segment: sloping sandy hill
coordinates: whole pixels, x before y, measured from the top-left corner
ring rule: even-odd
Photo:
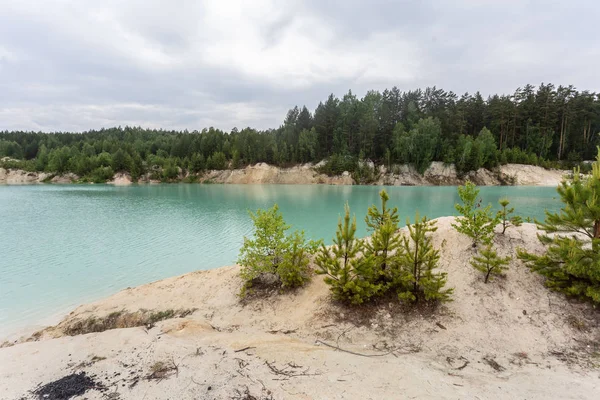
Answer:
[[[19,398],[40,383],[50,382],[76,371],[94,373],[109,389],[104,393],[89,391],[85,398],[103,398],[112,392],[115,399],[219,399],[223,398],[324,399],[458,398],[463,399],[519,398],[536,399],[596,399],[600,389],[599,371],[592,366],[600,361],[593,353],[598,350],[598,314],[588,305],[569,301],[543,287],[541,279],[514,260],[505,276],[485,285],[481,274],[467,263],[472,254],[469,240],[450,227],[453,217],[438,218],[438,230],[434,235],[435,244],[442,248],[441,266],[449,275],[449,286],[455,287],[454,300],[433,312],[426,310],[407,312],[392,301],[361,309],[346,308],[331,302],[327,287],[318,276],[305,288],[293,293],[255,299],[242,304],[236,296],[241,284],[237,276],[238,266],[193,273],[125,290],[107,299],[79,307],[60,324],[45,333],[46,339],[0,349],[0,399]],[[199,309],[187,318],[164,321],[149,330],[139,327],[71,337],[60,337],[63,328],[79,319],[123,310],[185,308]],[[513,255],[517,246],[541,252],[534,224],[508,230],[506,236],[497,235],[496,243],[501,255]],[[157,360],[176,366],[159,379],[146,380]]]

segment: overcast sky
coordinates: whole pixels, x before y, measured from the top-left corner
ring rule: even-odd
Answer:
[[[600,90],[600,42],[599,38],[600,4],[596,0],[542,1],[510,0],[398,1],[319,0],[297,1],[248,0],[0,0],[0,129],[79,131],[121,125],[192,130],[212,126],[227,130],[249,126],[262,129],[279,127],[289,107],[305,104],[312,110],[331,93],[340,97],[350,89],[360,97],[368,90],[395,87],[405,90],[434,85],[457,92],[508,93],[527,83],[574,84],[578,89]]]

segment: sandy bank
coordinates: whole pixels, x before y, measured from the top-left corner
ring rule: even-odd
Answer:
[[[71,173],[63,175],[57,175],[41,172],[29,172],[21,170],[7,170],[3,168],[0,168],[0,184],[22,184],[51,183],[71,183],[79,178],[76,175]]]
[[[452,217],[439,218],[434,243],[442,248],[441,268],[449,273],[449,286],[455,288],[454,301],[443,306],[434,313],[414,311],[408,314],[392,302],[361,310],[346,308],[331,302],[327,286],[318,275],[307,287],[292,293],[253,300],[244,304],[236,296],[241,284],[236,266],[192,273],[125,290],[103,300],[79,307],[57,326],[46,331],[41,340],[0,349],[0,399],[20,398],[39,383],[47,383],[76,371],[92,373],[121,399],[201,399],[242,398],[244,392],[261,399],[461,398],[594,399],[600,388],[599,372],[590,365],[598,360],[588,354],[597,344],[599,329],[598,314],[587,305],[569,301],[543,287],[541,279],[514,260],[505,276],[485,285],[481,274],[468,264],[472,251],[469,239],[451,229]],[[141,327],[70,337],[63,336],[64,328],[78,320],[92,316],[101,317],[116,311],[145,309],[162,310],[170,308],[198,308],[191,316],[164,321],[149,329]],[[541,252],[534,225],[526,224],[496,237],[496,244],[501,255],[513,255],[517,246]],[[178,367],[159,380],[146,379],[158,361],[171,362]],[[107,398],[91,390],[84,397],[91,399]],[[336,350],[326,343],[354,353]]]
[[[388,171],[382,167],[376,172],[376,178],[371,184],[378,185],[408,186],[439,185],[457,185],[462,184],[468,179],[479,185],[525,185],[556,186],[569,171],[549,170],[540,167],[516,164],[508,164],[500,167],[494,171],[483,169],[469,173],[466,177],[459,178],[453,165],[446,165],[440,162],[434,162],[428,170],[422,175],[418,174],[414,169],[406,165],[393,167],[394,172]],[[328,176],[317,172],[312,164],[301,165],[290,168],[282,168],[260,163],[240,169],[218,171],[216,170],[208,171],[198,178],[199,182],[212,183],[235,184],[312,184],[351,185],[356,184],[351,175],[346,172],[339,176]],[[0,167],[0,183],[11,184],[24,184],[41,183],[49,180],[53,183],[70,183],[79,179],[75,174],[69,174],[50,178],[51,174],[30,172],[18,170],[6,170]],[[128,185],[132,183],[129,173],[117,173],[109,183],[117,185]],[[140,183],[159,183],[154,181],[147,174],[140,179]]]

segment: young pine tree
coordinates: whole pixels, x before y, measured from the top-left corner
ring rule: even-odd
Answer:
[[[518,257],[524,261],[530,268],[546,277],[546,283],[548,287],[567,294],[589,299],[596,303],[600,303],[600,148],[598,148],[598,155],[592,166],[592,174],[588,177],[583,177],[578,169],[574,170],[573,179],[563,181],[557,190],[563,203],[561,210],[557,213],[546,212],[545,222],[536,222],[538,228],[546,233],[538,236],[540,241],[548,246],[546,253],[540,256],[529,253],[523,249],[518,249]]]
[[[378,276],[373,257],[359,255],[363,247],[363,242],[355,238],[356,226],[356,217],[350,218],[350,208],[346,203],[344,219],[340,218],[333,246],[329,250],[323,243],[315,261],[318,268],[315,273],[325,275],[324,281],[329,285],[335,299],[354,304],[360,304],[368,300],[382,289],[382,284],[376,283]]]
[[[393,270],[398,268],[399,258],[403,251],[401,238],[398,232],[398,225],[390,219],[388,219],[376,228],[371,237],[371,241],[365,244],[364,254],[373,261],[379,281],[383,282],[387,285],[393,280]]]
[[[399,253],[401,249],[401,240],[398,231],[398,223],[397,208],[389,209],[386,206],[389,197],[384,189],[379,193],[382,203],[381,211],[374,205],[370,206],[365,221],[368,227],[373,230],[371,237],[371,241],[365,244],[365,255],[369,256],[374,260],[381,281],[389,281],[390,277],[390,268],[392,264],[397,263]]]
[[[387,220],[389,220],[397,226],[399,222],[399,218],[397,214],[397,206],[391,209],[387,208],[387,203],[389,200],[389,196],[386,191],[382,189],[379,194],[381,201],[382,205],[380,210],[374,205],[372,205],[368,208],[367,215],[365,218],[365,222],[368,230],[374,231]]]
[[[478,200],[479,190],[473,182],[467,181],[465,186],[458,186],[458,192],[463,204],[456,204],[455,209],[463,215],[457,218],[457,223],[451,225],[459,232],[465,234],[471,238],[473,242],[473,247],[477,247],[478,243],[491,244],[494,234],[494,229],[499,220],[498,216],[493,216],[491,209],[491,204],[482,208],[481,203],[481,199]]]
[[[410,220],[406,221],[410,235],[403,237],[403,250],[399,257],[401,268],[396,274],[396,284],[398,288],[398,296],[401,301],[415,302],[422,298],[428,301],[450,301],[453,289],[443,289],[447,280],[447,273],[435,273],[440,257],[439,251],[434,248],[430,234],[436,231],[435,221],[431,221],[424,217],[420,219],[417,212],[414,224],[410,225]]]
[[[470,263],[476,269],[486,274],[485,275],[484,283],[488,283],[489,278],[493,275],[499,275],[508,268],[507,266],[511,259],[510,257],[499,257],[494,249],[490,245],[485,249],[481,250],[481,254],[478,256],[474,256]]]
[[[499,199],[499,203],[502,208],[500,211],[498,211],[497,217],[500,221],[502,225],[502,234],[505,234],[506,229],[510,226],[521,226],[523,221],[521,217],[517,215],[511,216],[514,212],[514,207],[508,208],[510,201],[506,198]]]

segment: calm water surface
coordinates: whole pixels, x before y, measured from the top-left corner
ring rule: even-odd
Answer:
[[[209,269],[234,263],[244,235],[251,234],[252,227],[247,211],[271,206],[277,202],[286,219],[294,228],[303,229],[310,238],[323,238],[329,244],[335,232],[338,217],[346,200],[357,215],[359,235],[365,236],[364,216],[369,205],[378,202],[379,187],[365,186],[286,185],[182,185],[167,185],[119,187],[100,185],[74,185],[0,186],[0,337],[25,327],[44,323],[79,304],[106,296],[124,288],[199,269]],[[414,216],[415,210],[432,218],[456,214],[453,206],[458,200],[455,187],[387,187],[391,206],[398,206],[402,220]],[[521,215],[542,218],[545,209],[557,209],[559,205],[554,188],[536,187],[485,187],[480,190],[485,203],[496,203],[501,196],[508,196]]]

